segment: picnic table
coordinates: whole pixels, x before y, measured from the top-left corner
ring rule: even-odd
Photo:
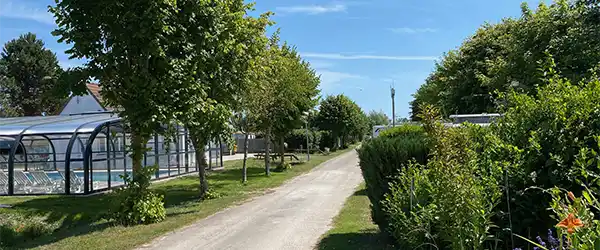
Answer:
[[[299,161],[300,160],[295,154],[287,153],[283,155],[285,156],[283,157],[289,157],[291,161],[292,160],[294,159]],[[255,158],[258,159],[264,159],[265,155],[264,153],[257,153],[256,155],[255,153]],[[279,158],[280,154],[270,154],[271,160],[275,160]]]

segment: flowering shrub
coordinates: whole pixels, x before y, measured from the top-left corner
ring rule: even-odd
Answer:
[[[13,246],[15,243],[37,238],[46,235],[48,235],[55,231],[59,226],[57,223],[49,223],[45,217],[33,216],[24,216],[13,214],[3,214],[0,217],[0,248]]]

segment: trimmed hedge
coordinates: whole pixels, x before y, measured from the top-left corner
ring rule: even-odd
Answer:
[[[421,164],[426,164],[429,152],[428,140],[422,127],[414,125],[405,125],[391,129],[379,137],[367,142],[358,150],[360,161],[360,167],[366,183],[368,196],[372,204],[372,216],[375,223],[380,227],[381,231],[387,232],[386,228],[389,224],[389,219],[383,211],[381,202],[390,191],[390,183],[394,181],[404,167],[412,160]]]
[[[422,126],[416,125],[403,125],[387,129],[380,133],[379,137],[389,137],[408,136],[419,136],[423,134],[424,130]]]

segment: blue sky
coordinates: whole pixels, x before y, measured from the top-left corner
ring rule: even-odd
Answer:
[[[347,1],[305,0],[258,0],[256,7],[258,12],[271,11],[277,13],[273,18],[277,23],[274,28],[281,28],[281,38],[296,46],[303,57],[310,62],[321,76],[321,87],[323,95],[343,93],[353,99],[365,110],[382,110],[391,116],[390,84],[394,83],[396,90],[396,117],[405,117],[409,115],[409,102],[412,95],[434,68],[435,62],[445,52],[458,46],[484,22],[496,23],[504,17],[519,16],[521,0],[463,0],[459,1],[437,0],[381,0]],[[33,32],[45,41],[47,47],[55,52],[63,67],[75,66],[82,62],[67,59],[63,51],[69,47],[65,44],[59,44],[50,33],[56,26],[52,17],[47,11],[47,6],[53,4],[55,0],[0,0],[0,43],[4,43],[26,32]],[[528,3],[534,8],[540,0],[533,0]]]

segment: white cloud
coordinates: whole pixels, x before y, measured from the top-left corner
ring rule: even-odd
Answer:
[[[438,31],[437,29],[429,28],[413,28],[405,27],[401,27],[399,28],[390,28],[389,30],[393,32],[393,33],[406,34],[426,33],[433,33]]]
[[[408,61],[433,61],[438,59],[438,57],[432,56],[401,56],[379,55],[362,55],[358,54],[354,55],[347,55],[336,53],[301,53],[301,56],[307,58],[329,59],[332,60],[385,60]]]
[[[41,8],[29,6],[20,1],[2,0],[0,3],[0,17],[12,18],[19,19],[24,19],[36,21],[42,23],[54,25],[55,24],[54,17],[45,8]]]
[[[313,15],[328,13],[341,12],[345,12],[347,8],[346,4],[332,4],[328,5],[305,5],[293,6],[277,7],[276,10],[277,11],[288,13],[303,13]]]
[[[365,77],[358,75],[348,73],[331,71],[327,70],[318,70],[317,74],[320,74],[321,84],[321,88],[324,89],[337,85],[341,82],[348,79],[364,79]]]
[[[311,67],[314,69],[324,69],[333,67],[336,64],[327,61],[317,60],[310,60],[309,62]]]

